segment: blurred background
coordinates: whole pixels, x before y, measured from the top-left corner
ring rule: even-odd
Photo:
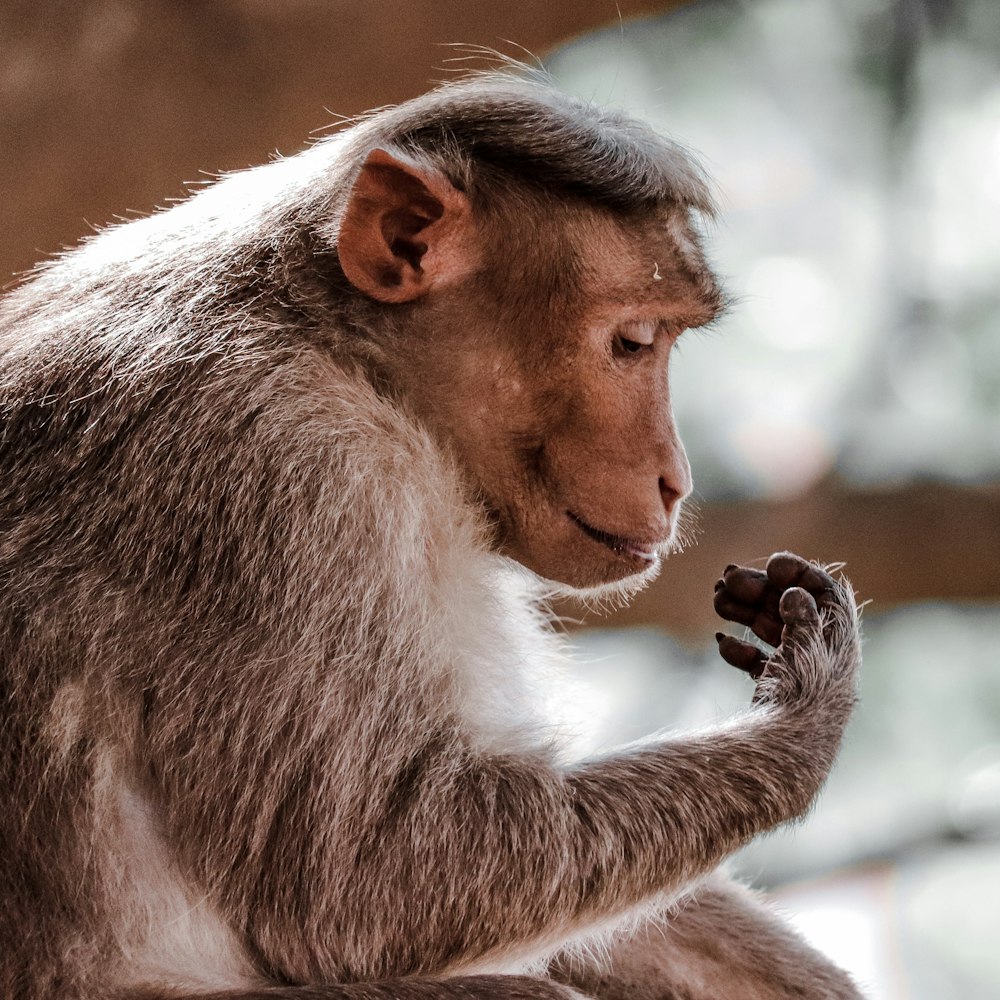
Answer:
[[[801,930],[852,970],[879,1000],[1000,997],[1000,4],[995,0],[750,0],[683,3],[573,0],[503,6],[481,0],[86,0],[3,0],[0,20],[0,284],[94,228],[182,197],[186,183],[292,152],[341,116],[410,97],[463,67],[441,43],[457,42],[537,55],[564,89],[639,114],[698,151],[717,181],[724,213],[707,236],[738,305],[714,330],[685,338],[674,366],[675,407],[696,476],[699,537],[632,606],[601,618],[574,610],[573,638],[582,656],[574,723],[581,750],[607,746],[663,727],[705,723],[747,703],[749,684],[719,663],[713,648],[712,585],[726,563],[759,561],[783,547],[826,561],[841,560],[867,606],[863,700],[824,798],[805,824],[764,838],[737,858],[736,870],[774,893]]]

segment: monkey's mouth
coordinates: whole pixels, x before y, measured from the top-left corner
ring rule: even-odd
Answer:
[[[568,518],[588,537],[609,549],[616,554],[633,558],[650,564],[657,560],[662,542],[658,541],[650,541],[619,536],[600,530],[588,524],[572,511],[567,511]]]

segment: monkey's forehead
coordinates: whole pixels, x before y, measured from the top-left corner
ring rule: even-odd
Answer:
[[[664,322],[685,327],[702,326],[718,317],[725,308],[727,296],[689,224],[680,217],[649,219],[642,225],[622,224],[600,225],[583,247],[583,278],[580,289],[588,302],[588,313],[597,323],[617,325]]]

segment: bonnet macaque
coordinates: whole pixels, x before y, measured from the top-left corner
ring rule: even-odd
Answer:
[[[696,217],[713,212],[707,183],[682,149],[635,120],[565,97],[540,82],[503,72],[469,78],[363,120],[298,155],[223,179],[168,211],[110,229],[44,266],[0,303],[0,990],[6,1000],[770,1000],[859,997],[851,982],[715,869],[740,844],[807,811],[832,765],[854,698],[860,645],[852,590],[811,563],[783,552],[762,570],[728,567],[714,597],[718,611],[777,649],[722,636],[721,655],[757,679],[744,715],[696,735],[663,735],[593,760],[567,760],[535,690],[565,651],[539,604],[546,593],[632,591],[651,579],[670,550],[691,474],[671,415],[667,360],[676,339],[716,316],[725,299],[701,251]]]

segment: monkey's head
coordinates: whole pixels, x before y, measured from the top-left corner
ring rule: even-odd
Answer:
[[[684,152],[641,125],[536,88],[524,88],[513,102],[507,80],[496,103],[490,89],[447,88],[425,100],[430,106],[395,134],[387,127],[361,153],[337,234],[340,264],[351,286],[381,310],[373,334],[387,382],[454,456],[494,527],[496,546],[541,576],[578,590],[633,585],[652,577],[674,541],[681,505],[691,488],[690,468],[672,416],[668,376],[670,352],[684,329],[709,322],[721,308],[722,294],[701,252],[692,213],[712,211],[704,183]]]

